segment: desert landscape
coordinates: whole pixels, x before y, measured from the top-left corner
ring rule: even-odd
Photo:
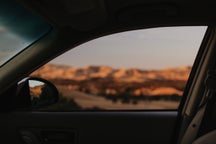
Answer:
[[[30,75],[49,80],[56,86],[60,93],[60,102],[48,108],[51,110],[65,111],[78,110],[143,110],[166,109],[177,109],[180,101],[189,75],[191,70],[191,66],[187,66],[175,68],[170,68],[159,70],[146,70],[131,68],[132,69],[118,68],[114,68],[106,66],[88,66],[81,68],[59,65],[49,64],[42,67]]]

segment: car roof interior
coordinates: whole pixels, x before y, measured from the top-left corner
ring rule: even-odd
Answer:
[[[74,30],[86,32],[102,32],[111,33],[114,31],[118,31],[132,29],[142,28],[147,27],[173,25],[204,25],[214,23],[215,18],[214,11],[214,4],[206,1],[185,1],[174,0],[170,1],[166,0],[144,0],[146,1],[138,0],[92,0],[74,0],[76,1],[64,0],[63,1],[53,0],[52,2],[48,0],[32,1],[23,0],[23,3],[29,8],[39,13],[51,22],[58,27],[69,27]]]

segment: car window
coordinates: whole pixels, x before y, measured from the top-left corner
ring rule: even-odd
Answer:
[[[93,40],[74,48],[62,55],[56,58],[30,75],[44,78],[52,82],[56,86],[60,93],[60,99],[58,103],[48,107],[48,110],[61,111],[84,110],[140,110],[177,109],[178,107],[194,61],[199,48],[205,33],[206,27],[196,26],[198,27],[168,27],[139,30],[124,32],[106,36]]]
[[[38,16],[31,13],[18,4],[13,0],[8,0],[6,1],[1,1],[0,4],[0,66],[1,66],[26,48],[33,43],[39,39],[51,30],[51,27],[45,20]]]

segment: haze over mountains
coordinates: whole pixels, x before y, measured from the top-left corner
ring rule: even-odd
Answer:
[[[183,91],[190,72],[192,68],[188,66],[176,68],[172,68],[160,70],[152,70],[130,69],[119,69],[113,68],[106,66],[88,66],[83,68],[79,68],[67,66],[57,65],[50,65],[50,64],[42,67],[31,75],[44,78],[52,81],[55,85],[59,85],[67,87],[69,89],[78,91],[87,92],[92,94],[113,95],[125,94],[126,92],[132,95],[139,96],[146,95],[150,96],[167,95],[177,95],[181,96]]]

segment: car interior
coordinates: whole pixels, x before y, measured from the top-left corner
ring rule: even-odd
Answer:
[[[216,36],[215,29],[216,19],[214,2],[207,0],[203,1],[153,0],[80,0],[51,0],[9,0],[7,1],[0,1],[0,40],[0,72],[0,112],[0,142],[6,144],[83,144],[92,143],[96,144],[103,143],[121,144],[130,143],[139,144],[143,143],[152,144],[174,144],[196,144],[213,143],[216,141],[215,124],[215,88],[216,77],[215,64]],[[29,89],[29,81],[39,81],[49,86],[52,97],[48,97],[46,104],[56,103],[59,99],[58,97],[59,93],[55,86],[47,80],[29,76],[29,75],[45,64],[69,50],[94,39],[112,34],[134,30],[167,27],[173,27],[177,26],[208,26],[196,57],[189,77],[178,109],[174,110],[106,110],[108,111],[92,110],[56,111],[45,111],[33,110],[44,105],[35,98],[33,104]],[[7,32],[14,35],[3,36]],[[16,47],[9,45],[12,41]],[[5,42],[10,46],[5,48]],[[9,37],[11,41],[5,41]]]

